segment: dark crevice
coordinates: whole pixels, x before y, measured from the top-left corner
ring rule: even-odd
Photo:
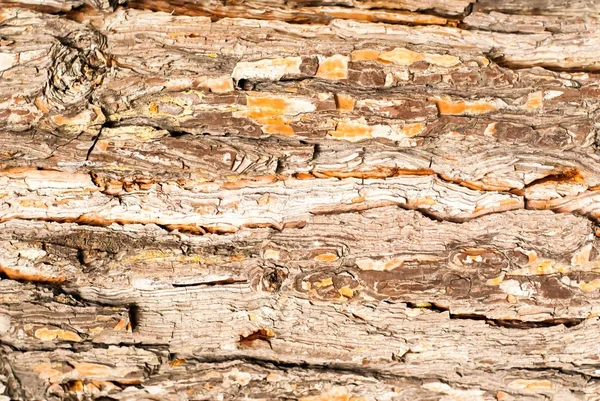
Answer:
[[[101,135],[101,130],[94,138],[93,142],[86,155],[86,156],[85,160],[88,161],[90,156],[94,149]]]
[[[133,305],[129,305],[128,314],[129,323],[130,323],[132,332],[137,332],[139,326],[141,313],[140,312],[139,306],[135,304],[131,304]]]
[[[563,325],[568,328],[574,327],[584,322],[586,318],[561,318],[549,319],[538,321],[525,321],[517,319],[496,319],[487,317],[485,314],[471,313],[452,313],[450,309],[439,305],[434,302],[425,302],[419,303],[409,302],[405,302],[408,308],[415,309],[426,309],[440,313],[449,312],[449,318],[455,320],[465,320],[484,321],[491,326],[518,329],[526,329],[552,327]]]
[[[233,284],[243,283],[247,283],[247,280],[241,279],[242,280],[237,280],[233,278],[227,278],[227,279],[208,281],[189,283],[172,283],[171,285],[176,288],[181,287],[188,287],[209,286],[213,286]]]
[[[379,380],[396,377],[397,375],[390,373],[383,372],[381,369],[369,367],[364,365],[357,365],[349,363],[343,363],[339,362],[318,364],[301,361],[285,361],[240,354],[232,354],[230,355],[198,356],[186,357],[186,360],[193,360],[199,363],[204,363],[208,364],[240,361],[270,369],[282,370],[285,371],[291,369],[299,369],[332,373],[343,373],[360,375],[361,376],[372,377]]]

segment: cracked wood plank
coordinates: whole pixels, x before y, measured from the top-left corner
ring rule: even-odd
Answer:
[[[598,329],[600,314],[600,163],[597,146],[600,103],[598,2],[553,0],[304,1],[0,0],[0,400],[112,399],[131,400],[296,399],[306,401],[341,400],[600,400]]]

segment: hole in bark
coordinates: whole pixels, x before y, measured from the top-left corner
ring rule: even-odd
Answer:
[[[269,329],[261,328],[257,330],[246,336],[240,335],[239,343],[241,347],[247,347],[257,345],[254,341],[266,342],[271,346],[270,338],[274,337],[274,333]]]
[[[283,282],[287,276],[287,273],[282,270],[278,269],[274,269],[267,271],[263,274],[262,278],[261,283],[262,290],[267,291],[274,292],[279,291],[281,287]]]
[[[128,312],[128,316],[131,327],[131,332],[136,332],[139,326],[140,316],[140,310],[138,305],[130,305]]]
[[[236,84],[237,87],[242,90],[246,91],[250,91],[254,89],[254,85],[251,81],[241,78],[243,79],[238,80]]]

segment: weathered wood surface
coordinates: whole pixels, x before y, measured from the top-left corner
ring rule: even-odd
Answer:
[[[600,400],[600,156],[597,137],[600,126],[600,1],[530,0],[396,0],[251,1],[147,0],[0,0],[0,400],[271,400]]]

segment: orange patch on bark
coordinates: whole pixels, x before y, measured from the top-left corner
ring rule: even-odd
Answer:
[[[179,232],[186,233],[190,233],[198,235],[202,235],[206,234],[206,232],[202,227],[195,224],[169,224],[164,226],[168,231],[173,231],[178,230]]]
[[[44,98],[39,96],[35,99],[34,103],[37,108],[44,113],[48,113],[50,110],[50,108],[48,104]]]
[[[256,340],[263,340],[267,341],[271,338],[275,336],[274,332],[270,329],[266,328],[260,328],[246,336],[240,335],[239,343],[243,345],[248,345]]]
[[[94,145],[94,150],[105,151],[107,150],[109,145],[109,141],[105,141],[99,140],[98,142],[97,140],[95,147]]]
[[[293,177],[299,180],[308,180],[315,179],[315,177],[313,174],[307,173],[297,173],[293,175]]]
[[[317,261],[328,262],[332,262],[338,259],[338,257],[336,254],[332,253],[322,253],[324,254],[317,255],[314,259]]]
[[[276,97],[255,97],[247,96],[247,105],[249,109],[248,116],[260,122],[270,122],[274,117],[278,117],[284,114],[286,105],[285,99]]]
[[[556,173],[547,176],[529,183],[529,186],[536,185],[549,182],[567,182],[584,183],[585,179],[582,172],[576,168],[568,168],[563,170],[557,169]]]
[[[334,55],[327,58],[320,63],[316,76],[320,78],[332,80],[339,80],[348,78],[348,59],[346,56],[338,55]]]
[[[590,282],[581,282],[577,285],[582,291],[587,292],[591,292],[597,290],[600,286],[600,279],[596,279]]]
[[[387,52],[383,52],[379,54],[378,60],[381,60],[393,63],[394,64],[407,66],[419,61],[425,60],[425,55],[421,53],[414,52],[410,50],[403,48],[397,48]]]
[[[364,49],[360,50],[356,50],[351,52],[351,60],[354,61],[373,61],[371,60],[379,61],[379,56],[381,52],[376,50],[368,49]]]
[[[386,178],[399,176],[422,175],[434,175],[435,171],[428,169],[404,169],[393,167],[379,167],[372,170],[363,170],[345,171],[333,170],[316,172],[316,171],[312,172],[313,176],[320,178],[366,178],[364,179],[373,178]]]
[[[210,224],[212,225],[207,225],[203,227],[210,233],[215,234],[225,234],[234,233],[238,231],[238,228],[232,225],[226,224]]]
[[[4,274],[9,278],[15,280],[20,280],[36,282],[56,283],[60,283],[65,281],[67,277],[49,275],[39,271],[34,271],[32,268],[27,270],[32,270],[31,272],[2,266],[0,264],[0,271]]]
[[[314,286],[318,288],[326,287],[329,286],[333,285],[333,281],[331,277],[322,280],[319,282],[314,283]]]
[[[155,114],[159,112],[159,108],[157,103],[150,103],[149,108],[149,112]]]
[[[447,115],[481,114],[482,114],[497,110],[497,106],[484,100],[480,100],[471,102],[467,102],[459,101],[455,102],[446,96],[441,98],[430,98],[429,100],[434,102],[437,104],[440,114]]]
[[[414,123],[412,124],[407,124],[403,126],[402,130],[404,134],[408,137],[412,137],[422,132],[424,128],[424,124],[420,123]]]
[[[28,199],[24,199],[18,202],[25,207],[47,208],[47,205],[42,202],[43,201],[37,200]]]
[[[126,329],[127,325],[128,322],[124,319],[120,319],[118,323],[113,327],[113,330],[118,331],[120,331]]]
[[[183,365],[186,362],[185,359],[178,359],[169,363],[169,364],[171,367],[175,367]]]
[[[513,381],[509,383],[509,387],[518,389],[523,390],[535,392],[540,391],[545,391],[552,390],[553,385],[551,381],[545,380],[529,380],[519,379]]]
[[[353,110],[356,102],[354,98],[348,95],[347,95],[339,93],[335,95],[336,106],[339,111],[345,112],[348,112]]]
[[[345,286],[339,289],[338,290],[339,294],[347,298],[352,298],[354,295],[354,290],[347,286]]]
[[[205,86],[210,89],[211,92],[220,94],[221,93],[226,93],[234,91],[233,81],[230,76],[224,76],[216,78],[211,78],[207,79]]]
[[[262,131],[265,133],[270,134],[277,134],[287,136],[293,136],[295,132],[293,128],[289,125],[285,124],[267,124],[262,127]]]
[[[66,330],[56,329],[40,328],[35,331],[34,336],[43,341],[51,341],[57,339],[67,341],[77,342],[82,341],[81,337],[77,333],[70,331]]]
[[[542,107],[543,103],[543,94],[540,90],[540,92],[535,92],[528,95],[528,99],[524,107],[529,110],[536,110]]]
[[[379,51],[367,49],[360,50],[356,50],[351,53],[351,57],[352,61],[356,61],[371,60],[386,64],[392,63],[396,65],[407,66],[419,61],[426,61],[429,63],[446,67],[450,67],[457,64],[461,61],[458,57],[447,55],[432,54],[415,52],[405,48],[396,48],[389,51]]]
[[[337,123],[335,131],[329,131],[328,135],[337,139],[344,139],[354,141],[368,138],[372,138],[372,128],[368,125],[355,122],[348,122],[341,121]]]

